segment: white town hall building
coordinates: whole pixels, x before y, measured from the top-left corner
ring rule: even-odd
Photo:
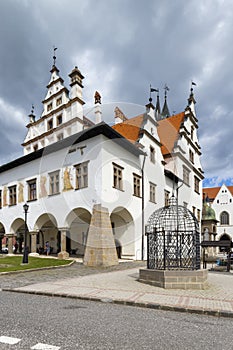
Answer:
[[[100,205],[108,210],[118,255],[134,259],[146,258],[146,248],[145,225],[149,217],[155,210],[164,206],[172,195],[178,196],[178,204],[189,207],[200,223],[202,206],[202,187],[203,173],[200,161],[201,153],[197,135],[198,121],[195,111],[195,101],[192,87],[188,101],[188,105],[181,113],[170,116],[165,95],[164,109],[160,113],[159,96],[155,108],[150,99],[143,114],[128,119],[119,108],[115,105],[115,124],[111,126],[102,120],[101,97],[97,91],[95,95],[95,122],[84,116],[83,85],[84,77],[76,66],[70,74],[70,91],[66,88],[54,61],[43,105],[43,112],[37,120],[32,111],[23,145],[24,155],[0,167],[0,233],[2,239],[7,238],[8,252],[12,253],[13,242],[17,239],[21,245],[25,226],[23,205],[26,201],[29,206],[27,221],[29,236],[29,251],[34,254],[48,239],[54,253],[65,251],[83,256],[94,204]]]

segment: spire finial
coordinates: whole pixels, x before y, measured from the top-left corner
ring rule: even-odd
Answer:
[[[193,86],[196,86],[196,83],[191,80],[191,86],[190,91],[192,95],[193,92]]]
[[[29,117],[30,123],[34,123],[35,121],[34,108],[34,104],[32,104],[31,110],[31,114],[27,117]]]
[[[99,92],[97,91],[96,91],[94,96],[95,102],[95,104],[101,104],[101,96]]]
[[[53,47],[54,54],[53,56],[53,60],[54,60],[53,64],[55,67],[56,59],[56,54],[55,56],[57,48],[54,46]]]
[[[165,100],[167,97],[167,92],[170,90],[168,86],[167,85],[166,83],[164,87],[165,93]]]

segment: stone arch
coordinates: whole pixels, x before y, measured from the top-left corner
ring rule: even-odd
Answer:
[[[44,213],[38,217],[35,223],[34,230],[38,231],[37,238],[37,250],[39,253],[43,253],[45,248],[45,242],[48,240],[51,248],[51,253],[55,253],[59,251],[60,247],[59,234],[57,225],[57,221],[54,215],[50,213]]]
[[[232,240],[229,234],[228,234],[224,232],[220,237],[219,240],[224,241],[232,241]],[[224,247],[220,247],[220,251],[222,252],[226,251],[226,248]]]
[[[19,253],[22,253],[23,249],[24,240],[25,228],[25,223],[24,219],[20,218],[16,218],[12,223],[10,227],[10,233],[14,233],[16,237],[17,243],[18,241]],[[30,246],[30,244],[28,240],[27,241],[27,246],[31,247]],[[28,232],[28,227],[26,227],[26,232]],[[27,237],[28,239],[28,236]]]
[[[110,217],[115,241],[116,242],[121,246],[121,251],[122,255],[134,257],[135,255],[135,226],[133,218],[131,214],[126,208],[122,207],[116,207],[112,212]]]
[[[68,227],[67,238],[66,243],[67,251],[71,254],[76,254],[80,256],[84,255],[89,229],[91,218],[91,214],[87,209],[80,207],[76,208],[74,208],[67,216],[65,222],[65,226]]]

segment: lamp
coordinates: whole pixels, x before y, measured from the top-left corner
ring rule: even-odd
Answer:
[[[27,215],[29,207],[29,206],[26,202],[23,206],[24,211],[25,215],[25,219],[24,234],[24,248],[23,259],[22,263],[25,264],[29,263],[28,262],[28,255],[27,238]]]

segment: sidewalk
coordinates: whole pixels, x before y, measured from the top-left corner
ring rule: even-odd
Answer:
[[[168,290],[144,284],[137,281],[139,269],[134,267],[133,269],[123,270],[103,273],[54,281],[34,284],[18,288],[2,289],[6,291],[20,292],[53,296],[59,296],[106,302],[151,308],[184,312],[191,312],[216,316],[233,317],[233,274],[209,272],[208,283],[208,289],[204,290]]]

